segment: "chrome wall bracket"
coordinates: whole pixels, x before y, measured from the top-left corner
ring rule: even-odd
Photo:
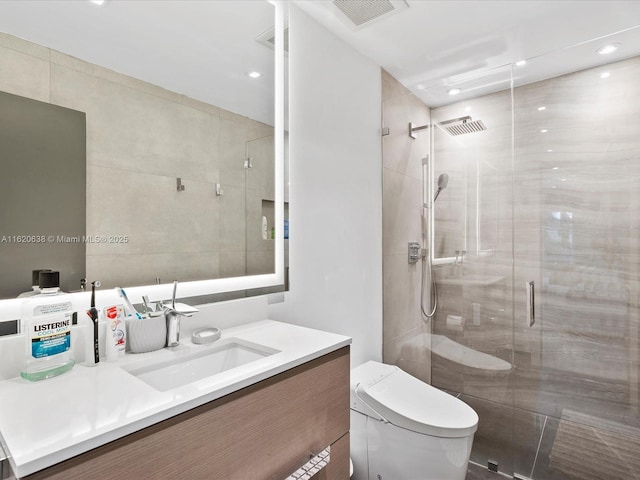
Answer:
[[[420,126],[416,126],[413,122],[409,122],[409,137],[413,139],[417,138],[414,133],[414,132],[418,132],[429,129],[430,125],[428,124]]]

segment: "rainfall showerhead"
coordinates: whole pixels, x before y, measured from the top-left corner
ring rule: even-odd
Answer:
[[[466,116],[454,119],[453,119],[438,123],[438,125],[444,128],[450,135],[455,136],[487,130],[486,127],[481,120],[475,120],[474,122],[470,116]]]

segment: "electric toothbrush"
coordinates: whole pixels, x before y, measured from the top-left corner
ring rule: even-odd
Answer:
[[[88,317],[90,318],[93,324],[93,365],[99,363],[99,352],[98,329],[99,329],[98,320],[99,315],[95,303],[95,291],[96,287],[100,287],[101,283],[100,281],[95,281],[91,283],[92,287],[91,301],[90,308],[87,312]]]

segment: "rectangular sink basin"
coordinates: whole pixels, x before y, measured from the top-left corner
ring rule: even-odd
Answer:
[[[198,381],[215,375],[248,365],[271,356],[280,351],[266,346],[234,338],[219,341],[212,345],[191,348],[187,350],[175,350],[173,358],[159,360],[151,364],[137,365],[122,368],[127,372],[159,391],[166,391]]]

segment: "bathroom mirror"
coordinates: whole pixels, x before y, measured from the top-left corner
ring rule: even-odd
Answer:
[[[18,231],[0,232],[0,236],[40,236],[45,240],[28,248],[47,249],[47,243],[78,242],[84,246],[85,274],[77,269],[61,282],[66,291],[79,290],[81,278],[100,279],[104,287],[126,286],[136,302],[141,294],[165,298],[171,297],[169,282],[180,280],[180,297],[191,297],[284,284],[284,85],[285,69],[284,36],[286,2],[256,0],[232,1],[113,0],[62,1],[0,1],[0,92],[82,113],[86,116],[86,231],[83,237],[76,232]],[[66,271],[65,258],[54,253],[46,265],[41,254],[36,266],[28,254],[22,256],[24,264],[13,267],[12,284],[0,292],[0,298],[11,298],[30,288],[32,268],[51,268]],[[13,202],[14,216],[30,216],[30,211]],[[53,211],[50,215],[80,214],[85,206],[73,211]],[[72,183],[51,185],[51,191],[74,188]],[[18,256],[1,254],[4,263]]]

